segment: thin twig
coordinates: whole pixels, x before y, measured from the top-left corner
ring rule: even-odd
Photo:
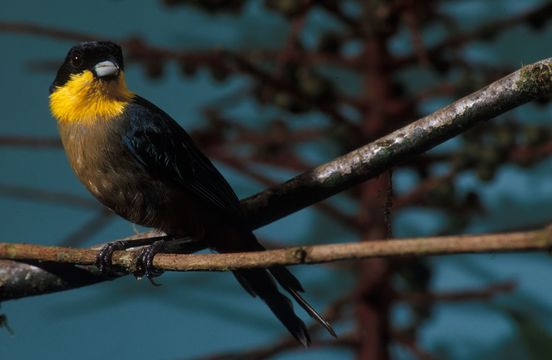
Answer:
[[[88,209],[97,210],[102,209],[96,201],[80,196],[62,192],[28,188],[28,187],[14,185],[0,184],[0,196],[13,197],[21,199],[25,199],[34,201],[54,203]]]
[[[71,233],[64,239],[59,243],[62,246],[77,246],[83,243],[95,234],[96,234],[107,226],[111,220],[113,220],[115,214],[109,210],[105,208],[100,208],[100,210],[95,214],[93,218],[88,221],[80,227]]]
[[[389,240],[382,240],[365,242],[304,246],[258,252],[223,254],[194,254],[190,255],[174,254],[160,254],[155,257],[153,264],[157,269],[176,271],[226,271],[242,268],[262,268],[280,265],[312,264],[335,261],[381,257],[412,256],[445,255],[467,253],[526,251],[549,251],[552,247],[552,227],[539,230],[521,232],[479,235],[448,236]],[[94,250],[28,244],[0,243],[0,259],[24,261],[43,261],[79,265],[94,265],[98,251]],[[124,268],[130,272],[135,270],[134,251],[117,251],[113,257],[113,264]]]
[[[33,137],[29,136],[17,135],[0,135],[0,147],[15,147],[38,148],[47,148],[58,149],[62,147],[61,142],[59,138]]]
[[[270,344],[242,351],[228,352],[201,357],[199,359],[208,360],[239,359],[255,360],[253,359],[265,359],[285,352],[299,349],[303,349],[293,337],[287,335],[282,338]],[[350,294],[333,301],[324,312],[324,318],[331,323],[335,323],[341,315],[345,307],[353,299]],[[353,346],[355,339],[353,334],[340,334],[338,343],[335,339],[323,340],[316,338],[312,344],[313,347],[328,346]],[[322,327],[316,322],[308,327],[308,333],[315,334]]]
[[[479,300],[487,300],[492,298],[499,294],[509,293],[515,290],[517,286],[517,284],[514,280],[502,281],[504,282],[495,283],[479,289],[470,289],[444,292],[434,293],[427,293],[423,292],[419,293],[411,293],[403,294],[398,298],[408,302],[419,304],[425,304],[437,302],[461,302]]]
[[[537,6],[525,12],[518,12],[509,17],[499,19],[494,22],[485,22],[480,26],[467,32],[456,35],[446,39],[427,50],[427,53],[430,57],[434,57],[446,50],[456,47],[460,47],[465,44],[471,44],[475,40],[489,40],[498,35],[505,29],[511,29],[518,25],[527,23],[535,20],[544,22],[548,19],[541,15],[551,12],[552,4],[545,3],[540,6]],[[415,53],[403,58],[397,59],[395,65],[401,67],[407,64],[414,64],[418,59],[418,55]]]

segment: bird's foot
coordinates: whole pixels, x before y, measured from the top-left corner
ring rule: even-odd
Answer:
[[[131,245],[129,241],[121,240],[111,242],[104,245],[99,251],[96,257],[96,261],[95,263],[101,273],[106,274],[112,271],[112,258],[114,251],[123,250],[129,248]]]
[[[115,251],[125,250],[130,248],[152,244],[155,241],[162,240],[168,237],[164,235],[157,237],[140,239],[126,240],[119,240],[105,244],[98,252],[95,264],[98,268],[101,273],[106,274],[112,271],[112,256]]]
[[[120,240],[109,243],[103,246],[99,251],[96,258],[96,266],[104,275],[112,271],[112,256],[115,251],[123,250],[140,246],[145,246],[139,253],[136,259],[136,270],[133,274],[138,278],[147,277],[154,286],[160,286],[153,279],[163,274],[163,270],[157,269],[153,266],[153,259],[158,252],[169,251],[179,253],[192,253],[206,248],[207,245],[195,238],[188,237],[182,238],[177,238],[169,236],[160,236],[155,238],[146,238],[138,240]]]
[[[150,282],[155,286],[159,286],[162,284],[156,283],[153,279],[163,274],[163,270],[158,269],[154,268],[153,264],[153,260],[156,254],[160,252],[166,247],[167,241],[165,240],[157,240],[151,245],[144,248],[139,254],[136,260],[136,270],[133,274],[138,278],[147,277]]]
[[[133,274],[138,278],[147,277],[150,282],[155,286],[160,286],[161,284],[156,283],[153,279],[163,274],[163,270],[154,268],[153,262],[155,255],[161,252],[190,253],[196,252],[206,248],[206,244],[200,241],[196,238],[188,237],[180,238],[167,236],[154,242],[153,244],[144,248],[137,257],[136,262],[136,270]]]

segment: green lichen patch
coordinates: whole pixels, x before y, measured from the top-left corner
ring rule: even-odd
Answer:
[[[67,253],[63,251],[60,251],[60,252],[56,254],[56,258],[58,262],[62,262],[63,263],[68,262],[71,258],[70,254]]]
[[[536,98],[552,93],[552,67],[550,64],[542,63],[535,64],[526,66],[521,69],[520,78],[517,83],[517,85],[522,91],[527,93],[531,96]]]
[[[17,248],[17,246],[9,244],[7,244],[6,246],[5,244],[7,257],[5,258],[11,259],[16,257],[18,253]]]

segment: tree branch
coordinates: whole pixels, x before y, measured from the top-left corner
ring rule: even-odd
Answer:
[[[304,208],[378,175],[405,159],[425,151],[457,135],[478,123],[491,119],[515,107],[548,94],[552,88],[552,57],[523,68],[433,113],[373,142],[296,177],[280,185],[257,194],[245,200],[244,204],[254,228],[260,227]]]
[[[283,183],[242,201],[253,228],[257,228],[311,205],[377,175],[401,161],[431,148],[455,136],[476,124],[490,119],[528,101],[544,96],[551,92],[552,60],[549,58],[523,68],[460,100],[382,138]],[[428,238],[409,241],[399,240],[361,244],[341,244],[277,250],[273,253],[262,253],[215,255],[157,255],[153,265],[170,270],[226,270],[240,266],[271,266],[277,264],[290,264],[311,263],[380,256],[415,255],[427,255],[490,251],[544,250],[550,248],[550,238],[548,230],[544,231],[485,237]],[[59,248],[40,248],[40,259],[60,263],[93,264],[96,251]],[[28,292],[16,293],[7,288],[5,277],[10,275],[10,268],[2,267],[0,271],[0,299],[9,299],[59,290],[57,283],[43,284],[41,289],[28,290],[34,285],[26,282]],[[35,260],[38,247],[30,245],[3,244],[1,259]],[[115,263],[131,269],[133,261],[128,252],[115,254]],[[19,284],[19,289],[25,288],[24,284]],[[25,283],[25,276],[18,278]]]
[[[549,251],[552,247],[552,226],[541,230],[498,234],[437,237],[371,241],[367,242],[304,246],[257,252],[222,254],[159,254],[155,256],[153,264],[157,269],[173,271],[228,271],[240,268],[262,268],[280,265],[312,264],[336,261],[379,257],[420,256],[468,253],[526,251]],[[38,263],[42,262],[75,265],[94,265],[97,254],[96,250],[25,244],[0,243],[0,259]],[[129,272],[135,272],[136,251],[116,251],[113,256],[113,264]],[[0,289],[0,300],[8,300],[15,296],[5,283]],[[0,281],[5,275],[5,269],[0,268]]]

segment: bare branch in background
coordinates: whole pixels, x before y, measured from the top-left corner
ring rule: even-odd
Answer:
[[[88,198],[62,192],[34,189],[21,186],[0,184],[0,196],[11,197],[39,202],[44,202],[94,210],[98,210],[101,209],[100,205],[95,201]]]
[[[17,135],[8,136],[6,135],[0,135],[0,147],[10,147],[17,148],[15,147],[36,148],[44,148],[61,149],[61,142],[59,138],[51,138],[33,137]]]

